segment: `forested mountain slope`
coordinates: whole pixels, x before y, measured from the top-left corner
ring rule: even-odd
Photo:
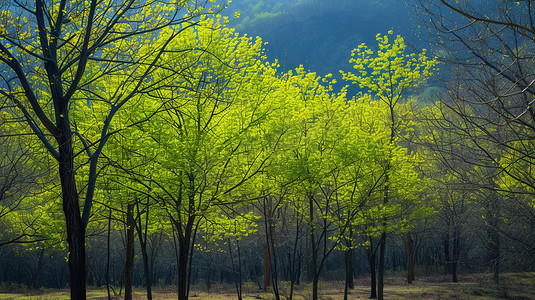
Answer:
[[[374,44],[376,33],[383,33],[391,29],[407,38],[409,44],[417,41],[411,38],[414,25],[410,19],[409,8],[401,1],[393,0],[379,1],[357,0],[345,0],[331,1],[327,0],[273,1],[235,0],[229,6],[225,13],[230,16],[236,11],[240,13],[240,18],[232,22],[231,26],[236,27],[240,32],[255,36],[260,36],[267,43],[266,48],[269,60],[278,59],[284,71],[292,69],[302,64],[306,68],[319,74],[336,73],[341,69],[347,68],[347,62],[351,50],[361,43]]]

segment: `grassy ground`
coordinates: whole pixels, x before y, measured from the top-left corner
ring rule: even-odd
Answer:
[[[459,283],[451,283],[444,277],[433,277],[421,278],[410,285],[406,284],[401,276],[388,277],[385,281],[385,299],[518,299],[535,300],[535,275],[527,273],[516,273],[512,274],[504,274],[499,285],[494,283],[490,275],[479,275],[461,276]],[[237,299],[236,294],[232,286],[226,286],[218,284],[213,284],[208,293],[205,287],[198,285],[191,288],[190,299],[224,300]],[[38,292],[30,291],[23,293],[0,293],[0,299],[11,299],[58,300],[69,299],[69,291],[43,290]],[[320,299],[327,300],[343,300],[343,282],[326,282],[321,284]],[[254,284],[248,283],[244,285],[244,300],[261,299],[274,299],[271,294],[259,292]],[[369,288],[367,278],[357,280],[356,289],[352,290],[349,299],[365,299],[369,297]],[[153,298],[157,300],[178,299],[176,294],[172,289],[154,288]],[[299,300],[311,299],[310,285],[300,285],[294,295],[294,299]],[[88,293],[88,299],[107,299],[107,293],[105,289],[90,289]],[[143,288],[135,289],[134,299],[146,299]],[[284,283],[281,283],[281,298],[285,299],[287,295]],[[112,297],[116,299],[122,299],[121,295]]]

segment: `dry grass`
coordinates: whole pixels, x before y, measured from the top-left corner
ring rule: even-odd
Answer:
[[[511,274],[504,274],[499,285],[495,284],[490,275],[486,274],[460,276],[458,283],[449,282],[445,276],[438,276],[421,278],[410,285],[406,283],[401,275],[388,277],[385,281],[385,299],[506,299],[535,300],[535,275],[527,273],[515,273]],[[190,294],[190,299],[223,300],[237,299],[233,285],[212,284],[208,292],[204,284],[193,285]],[[0,293],[0,299],[13,299],[58,300],[69,299],[69,291],[61,291],[43,290],[37,293],[33,292],[19,293]],[[320,286],[320,299],[327,300],[343,300],[343,282],[322,282]],[[243,292],[244,300],[263,299],[274,299],[273,294],[260,292],[254,283],[245,283]],[[356,280],[356,288],[351,291],[350,299],[369,299],[369,281],[366,277]],[[176,291],[171,288],[162,288],[154,287],[153,298],[157,300],[177,299]],[[294,300],[306,300],[311,299],[310,285],[303,284],[295,289]],[[88,293],[88,299],[107,299],[107,293],[105,289],[90,289]],[[135,289],[134,299],[146,299],[143,288]],[[281,283],[281,298],[285,300],[288,290],[287,283]],[[112,297],[114,299],[123,299],[121,295]]]

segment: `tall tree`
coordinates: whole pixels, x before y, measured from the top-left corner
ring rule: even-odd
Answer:
[[[128,148],[134,149],[141,140],[148,151],[138,154],[143,156],[133,170],[122,163],[122,170],[131,174],[137,183],[131,187],[138,186],[151,198],[157,200],[161,209],[156,213],[163,219],[169,220],[168,227],[176,243],[179,299],[188,299],[195,241],[200,226],[223,206],[243,202],[247,197],[242,188],[245,183],[259,174],[268,158],[272,155],[273,149],[258,142],[260,129],[272,105],[265,99],[270,92],[275,70],[261,61],[262,40],[238,35],[232,29],[221,26],[224,20],[202,19],[199,27],[185,29],[177,39],[169,42],[168,51],[161,56],[167,67],[158,69],[151,74],[151,79],[158,79],[166,83],[147,93],[144,111],[132,111],[120,117],[133,121],[136,125],[125,129],[129,134]],[[147,111],[155,112],[151,118],[151,122],[143,122],[148,118]],[[146,162],[152,161],[152,169],[146,169]]]
[[[69,1],[38,0],[34,1],[17,1],[2,2],[2,15],[0,27],[0,58],[3,75],[0,94],[19,109],[18,114],[23,117],[49,153],[58,163],[58,172],[61,183],[63,205],[69,250],[71,299],[86,299],[85,229],[89,220],[97,176],[97,163],[104,146],[111,133],[110,128],[114,115],[129,101],[148,89],[152,89],[157,82],[146,83],[151,73],[160,64],[160,59],[170,41],[178,37],[183,29],[195,25],[195,19],[207,5],[200,1],[163,3],[159,1]],[[106,112],[101,120],[99,140],[88,141],[82,132],[77,130],[72,116],[74,103],[86,100],[89,105],[100,102]],[[77,142],[87,155],[82,162],[90,165],[85,184],[77,181],[75,160],[82,155],[74,150]],[[103,91],[92,84],[98,78],[115,83],[114,91]],[[86,183],[82,214],[79,194]],[[207,12],[215,11],[207,8]]]
[[[441,97],[442,102],[462,117],[469,127],[478,132],[477,139],[471,138],[479,152],[479,160],[486,161],[487,168],[494,169],[490,174],[495,182],[488,182],[483,187],[485,193],[498,201],[501,197],[505,197],[501,211],[513,215],[524,212],[529,220],[533,210],[527,199],[533,195],[534,177],[531,171],[534,156],[531,142],[534,137],[534,129],[535,113],[533,109],[535,90],[535,79],[533,58],[535,21],[533,1],[470,1],[466,0],[456,1],[444,0],[436,1],[418,0],[416,5],[428,21],[426,28],[432,40],[437,46],[440,59],[444,61],[450,71],[442,77],[450,93]],[[501,231],[501,235],[525,249],[531,248],[528,236],[518,235],[511,236],[500,230],[496,219],[489,222],[489,233],[494,241],[494,257],[498,256],[499,235],[495,231]],[[497,204],[488,203],[488,216],[497,215],[490,212],[492,206]]]
[[[408,53],[406,44],[401,36],[394,37],[393,31],[389,31],[387,35],[377,34],[378,50],[369,49],[367,45],[362,44],[351,52],[350,62],[358,73],[340,71],[345,80],[358,84],[361,89],[372,94],[385,108],[387,115],[386,123],[390,130],[388,144],[394,146],[398,141],[403,129],[403,121],[400,117],[398,108],[409,92],[425,82],[431,76],[438,62],[428,57],[424,48],[420,54]],[[383,300],[384,274],[384,268],[386,249],[386,230],[381,233],[380,244],[378,282],[378,299]],[[397,178],[391,178],[390,166],[392,162],[392,157],[386,157],[385,166],[387,171],[384,182],[384,190],[383,205],[388,205],[392,198],[391,181]],[[386,216],[382,226],[386,229],[387,221]]]

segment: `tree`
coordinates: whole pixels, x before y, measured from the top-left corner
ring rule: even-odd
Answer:
[[[239,300],[242,300],[242,266],[240,240],[257,231],[257,224],[256,224],[258,217],[251,212],[245,213],[240,213],[228,211],[219,215],[215,215],[208,219],[202,226],[203,238],[210,243],[214,243],[216,246],[220,247],[227,243],[230,258],[233,276],[237,294]],[[233,248],[236,247],[236,254],[233,254]],[[218,245],[221,241],[223,241],[222,245]],[[221,247],[219,251],[224,251]]]
[[[351,52],[350,62],[358,73],[340,71],[344,79],[358,84],[360,88],[370,93],[384,106],[387,113],[386,123],[390,130],[388,145],[395,145],[402,134],[403,126],[403,120],[399,117],[398,107],[402,100],[409,92],[425,82],[432,74],[437,64],[436,60],[427,58],[425,48],[418,56],[414,53],[406,54],[406,45],[402,36],[397,36],[391,44],[389,38],[393,36],[393,31],[389,31],[387,35],[382,36],[377,34],[376,39],[378,43],[378,48],[375,52],[362,44]],[[381,233],[380,243],[378,283],[378,299],[383,300],[384,272],[384,261],[386,250],[386,230]],[[391,177],[390,167],[393,157],[387,157],[385,162],[386,172],[384,183],[384,190],[383,205],[388,205],[391,197],[391,181],[396,179]],[[383,219],[383,227],[386,229],[387,219]]]
[[[501,214],[498,209],[501,199],[498,186],[496,181],[500,176],[501,171],[497,163],[502,155],[502,149],[487,138],[484,128],[490,129],[488,124],[482,127],[453,112],[442,101],[437,103],[423,110],[422,125],[419,138],[426,161],[421,166],[429,194],[433,195],[436,209],[443,228],[441,237],[443,245],[445,274],[451,274],[454,283],[458,280],[457,267],[460,262],[460,251],[464,246],[462,242],[469,233],[465,228],[468,223],[474,220],[474,216],[481,213],[486,228],[488,240],[485,245],[489,250],[489,260],[493,265],[495,281],[498,281],[500,261],[499,215]]]
[[[495,261],[499,262],[499,237],[504,237],[526,249],[531,248],[528,237],[515,234],[514,237],[502,230],[498,224],[505,224],[504,212],[515,217],[519,212],[530,215],[533,207],[523,195],[532,195],[532,189],[535,182],[532,172],[517,172],[521,169],[530,170],[532,166],[533,151],[529,141],[533,140],[535,114],[533,107],[535,92],[535,78],[533,58],[533,41],[534,30],[533,1],[451,1],[447,0],[433,1],[416,1],[416,6],[430,22],[426,22],[426,28],[437,48],[438,57],[444,61],[449,70],[443,79],[450,93],[441,97],[442,102],[463,118],[467,125],[480,133],[476,139],[472,139],[479,151],[479,159],[487,162],[487,167],[493,169],[490,173],[493,180],[482,187],[487,195],[496,201],[487,203],[489,236],[493,236],[490,243]],[[499,214],[491,213],[496,206],[499,201],[503,203]],[[499,264],[495,264],[495,278],[498,282]]]
[[[329,79],[331,74],[322,79],[311,72],[305,72],[302,66],[295,70],[295,75],[291,70],[288,74],[287,82],[296,88],[296,97],[292,99],[293,109],[303,111],[297,116],[297,121],[293,130],[291,138],[294,142],[291,157],[291,170],[296,173],[296,185],[293,189],[294,198],[304,203],[296,206],[302,208],[305,222],[308,227],[310,255],[307,271],[312,278],[312,299],[318,300],[319,277],[328,257],[335,249],[340,239],[340,235],[330,236],[336,224],[330,219],[330,215],[337,199],[336,194],[338,187],[336,183],[336,176],[340,169],[335,159],[335,150],[338,139],[342,138],[341,121],[344,116],[346,93],[345,88],[339,94],[331,94],[333,81]],[[342,233],[346,230],[341,228],[338,232]],[[346,228],[347,224],[342,225]]]
[[[448,83],[449,95],[442,97],[444,103],[468,122],[487,136],[488,146],[492,144],[500,147],[510,153],[515,152],[522,157],[531,157],[529,147],[522,142],[533,139],[535,113],[532,108],[535,94],[535,79],[533,57],[533,1],[489,1],[484,4],[462,1],[453,2],[445,0],[436,2],[418,1],[418,7],[432,20],[427,29],[438,39],[434,40],[439,48],[439,56],[450,68],[450,72],[444,80]],[[528,174],[517,176],[509,175],[520,183],[531,185],[534,179]],[[510,173],[509,167],[514,168],[514,164],[508,164],[509,168],[502,164],[502,172]]]
[[[452,73],[458,80],[455,84],[462,85],[462,89],[455,89],[451,92],[460,91],[465,94],[452,104],[452,108],[464,115],[485,120],[493,124],[502,125],[512,122],[528,126],[535,116],[531,108],[534,102],[535,88],[535,75],[533,71],[533,37],[535,33],[532,1],[504,1],[496,0],[477,2],[467,0],[457,1],[444,0],[436,1],[419,0],[416,5],[430,21],[425,23],[440,51],[444,51],[447,55],[440,55],[442,59],[453,67]]]
[[[130,185],[158,202],[157,216],[170,222],[164,222],[176,243],[179,299],[188,299],[192,264],[198,229],[223,207],[245,202],[249,195],[242,189],[246,182],[258,175],[273,152],[273,148],[263,146],[259,137],[260,129],[271,108],[266,99],[272,88],[274,71],[271,66],[262,62],[262,40],[239,35],[221,24],[223,20],[201,19],[198,27],[183,30],[182,35],[169,43],[168,51],[161,55],[167,66],[154,71],[150,76],[161,83],[158,89],[151,90],[143,104],[148,109],[141,111],[130,111],[120,115],[121,119],[131,120],[135,125],[124,129],[130,138],[127,143],[131,156],[142,156],[131,166],[125,163],[126,156],[115,158],[122,171],[129,174],[135,183]],[[147,151],[139,152],[136,145],[141,142]],[[147,111],[160,113],[151,113],[150,122],[143,122],[148,118]],[[151,170],[146,168],[147,162],[153,161]]]
[[[39,150],[32,146],[32,137],[12,135],[16,129],[20,130],[24,127],[17,123],[9,124],[2,116],[9,118],[9,113],[0,111],[0,160],[0,225],[3,229],[0,238],[0,247],[11,244],[30,244],[44,240],[39,231],[39,216],[32,214],[32,208],[31,199],[40,204],[34,197],[41,192],[40,178],[49,175],[41,160],[42,155]]]
[[[2,84],[0,94],[19,109],[18,116],[23,117],[49,153],[58,163],[58,172],[61,182],[63,206],[67,231],[71,294],[71,299],[85,299],[86,272],[85,255],[85,229],[89,220],[97,176],[97,164],[103,148],[112,133],[110,127],[114,116],[124,105],[144,91],[153,89],[157,81],[147,82],[153,70],[158,67],[162,55],[171,41],[181,34],[183,29],[195,25],[195,19],[206,8],[209,14],[220,7],[209,8],[205,3],[189,2],[131,1],[122,2],[93,0],[89,2],[49,1],[37,0],[33,3],[18,0],[3,3],[0,30],[0,60],[2,64]],[[100,120],[100,137],[96,140],[88,141],[84,136],[84,132],[77,129],[73,114],[73,104],[85,100],[89,106],[99,104],[105,112],[105,118]],[[80,208],[79,187],[85,185],[75,179],[76,169],[75,162],[81,155],[74,150],[77,143],[88,156],[81,162],[89,164],[82,214]],[[114,84],[113,89],[103,92],[93,84],[95,80],[108,81]]]
[[[340,172],[337,176],[336,184],[339,188],[336,193],[338,199],[332,217],[342,230],[341,234],[342,238],[339,249],[345,252],[345,277],[344,300],[348,297],[349,289],[352,289],[353,273],[353,264],[352,260],[354,249],[367,245],[371,257],[370,261],[372,280],[372,296],[374,296],[375,286],[375,250],[372,244],[364,243],[359,243],[359,238],[368,234],[372,240],[373,233],[366,230],[366,224],[372,219],[368,214],[382,193],[382,186],[386,172],[385,168],[381,166],[385,156],[390,151],[389,145],[383,141],[388,137],[388,129],[383,122],[375,122],[383,117],[382,108],[377,106],[375,102],[368,97],[355,98],[348,102],[347,114],[344,119],[344,136],[337,141],[336,155],[340,165]]]

